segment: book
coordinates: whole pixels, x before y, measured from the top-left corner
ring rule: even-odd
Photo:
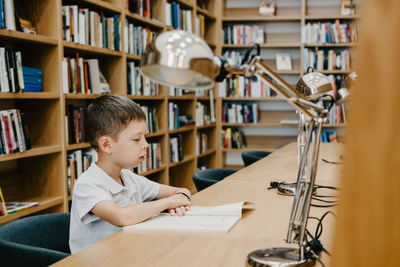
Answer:
[[[341,0],[341,15],[354,15],[355,13],[355,4],[353,0]]]
[[[16,212],[22,210],[32,207],[38,206],[40,204],[37,202],[6,202],[6,204],[7,214],[11,214]]]
[[[275,14],[276,9],[275,6],[275,0],[263,0],[259,2],[259,14],[262,16],[274,16]]]
[[[16,30],[15,20],[14,11],[14,1],[12,0],[4,0],[3,3],[4,12],[5,16],[5,23],[6,29],[11,30]]]
[[[201,232],[220,232],[227,233],[241,218],[244,201],[233,203],[211,207],[201,206],[192,206],[190,211],[187,211],[184,216],[172,216],[167,213],[160,213],[141,223],[123,227],[123,230],[130,231],[158,231]]]
[[[279,70],[292,70],[292,66],[290,54],[286,53],[277,53],[276,56],[276,69]]]
[[[0,217],[6,215],[7,213],[6,205],[4,199],[1,188],[0,186]]]

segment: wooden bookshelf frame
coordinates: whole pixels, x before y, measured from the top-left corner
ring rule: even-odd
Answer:
[[[155,181],[176,186],[187,186],[194,194],[196,190],[191,177],[198,166],[198,162],[206,162],[209,168],[218,166],[216,154],[219,150],[217,144],[217,123],[206,125],[200,127],[190,126],[174,130],[168,130],[167,120],[168,102],[179,102],[194,118],[197,101],[209,101],[210,97],[198,97],[193,94],[180,97],[168,96],[166,87],[161,86],[159,96],[136,96],[127,94],[127,76],[126,65],[130,60],[139,63],[141,56],[123,52],[123,28],[127,20],[160,33],[171,29],[165,25],[165,3],[170,0],[158,0],[153,2],[153,14],[158,20],[143,17],[128,10],[125,0],[86,0],[76,1],[48,0],[29,1],[31,10],[43,10],[42,14],[34,15],[37,22],[38,34],[32,35],[21,32],[0,29],[0,42],[20,45],[23,53],[25,48],[31,46],[38,49],[37,57],[46,54],[34,67],[43,66],[45,82],[44,91],[40,93],[0,93],[0,105],[4,109],[17,107],[23,110],[26,106],[31,110],[39,103],[44,103],[44,118],[58,127],[43,126],[47,121],[40,122],[38,127],[31,126],[32,136],[43,136],[32,149],[25,152],[5,155],[0,155],[0,165],[15,166],[11,169],[0,166],[0,182],[6,201],[38,201],[40,205],[16,213],[0,217],[1,224],[35,213],[65,212],[69,210],[71,198],[67,191],[67,154],[74,150],[91,148],[88,143],[66,144],[65,121],[67,104],[85,106],[100,95],[92,94],[62,94],[61,63],[65,55],[78,54],[83,57],[99,58],[100,68],[107,79],[114,94],[123,95],[141,104],[158,107],[158,118],[161,130],[145,135],[149,142],[155,141],[161,143],[162,159],[162,166],[141,174]],[[118,14],[120,21],[120,51],[63,41],[61,5],[71,3],[112,14]],[[206,31],[207,42],[215,52],[219,42],[218,24],[220,20],[217,16],[217,8],[222,6],[219,0],[209,0],[208,10],[197,7],[196,0],[178,0],[183,9],[192,10],[192,26],[194,30],[194,18],[198,13],[206,16]],[[33,171],[32,178],[36,184],[42,185],[31,195],[12,195],[8,185],[16,174],[23,182],[28,179],[24,171],[20,171],[21,166],[31,167]],[[189,138],[185,145],[185,155],[182,161],[169,164],[169,137],[177,134],[183,134]],[[195,138],[197,131],[205,131],[210,134],[213,141],[206,153],[195,156]],[[30,190],[21,182],[18,192]],[[41,133],[39,126],[46,129],[47,133]],[[44,68],[51,61],[51,68]],[[39,161],[41,168],[35,168]],[[213,103],[217,108],[217,99]],[[37,104],[28,105],[32,101]],[[24,65],[31,66],[23,61]],[[34,125],[32,120],[29,124]]]
[[[340,5],[336,6],[317,6],[314,1],[309,5],[307,0],[301,0],[300,6],[292,7],[280,7],[277,0],[276,12],[275,16],[270,16],[266,17],[258,15],[258,7],[250,8],[226,8],[226,4],[227,0],[223,0],[220,4],[219,14],[216,14],[219,27],[218,32],[222,32],[225,25],[240,24],[244,24],[248,25],[255,24],[290,23],[298,23],[301,28],[309,22],[342,20],[349,21],[355,21],[360,19],[360,14],[350,15],[345,16],[340,14]],[[302,68],[304,60],[304,48],[348,48],[352,56],[352,50],[357,49],[359,43],[319,44],[305,44],[301,43],[301,32],[293,34],[281,33],[267,34],[265,43],[260,44],[261,49],[281,49],[298,51],[300,59],[292,59],[293,70],[289,71],[275,71],[275,59],[267,59],[263,61],[278,74],[285,75],[295,75],[299,77],[306,73]],[[270,102],[285,101],[284,99],[272,97],[257,98],[253,97],[218,97],[217,102],[219,106],[217,106],[217,132],[229,127],[241,128],[268,127],[278,127],[283,129],[297,127],[297,124],[282,124],[277,121],[264,120],[261,118],[257,124],[249,123],[223,123],[221,117],[223,104],[227,102],[237,101],[262,102]],[[285,144],[296,139],[292,137],[282,136],[264,136],[266,140],[270,139],[270,142],[255,138],[251,138],[257,141],[260,145],[250,145],[243,149],[228,149],[222,148],[221,140],[219,140],[217,155],[218,166],[228,168],[232,167],[237,168],[241,166],[229,166],[225,164],[225,157],[227,153],[260,150],[272,151]],[[223,39],[219,39],[216,49],[221,56],[226,50],[238,50],[242,51],[251,45],[224,44]],[[316,70],[325,74],[349,74],[354,70]],[[345,129],[347,125],[341,124],[326,124],[325,128],[334,129]],[[269,111],[262,111],[263,115]]]

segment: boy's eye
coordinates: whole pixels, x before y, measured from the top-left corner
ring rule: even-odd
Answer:
[[[141,140],[139,139],[133,139],[133,141],[138,142]]]

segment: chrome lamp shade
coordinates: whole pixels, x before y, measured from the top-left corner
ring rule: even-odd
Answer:
[[[215,73],[213,60],[214,56],[213,53],[205,41],[193,34],[181,30],[177,31],[171,31],[165,32],[159,35],[156,40],[147,46],[145,51],[142,55],[140,67],[140,73],[161,84],[189,90],[203,90],[210,89],[214,84],[214,79]]]

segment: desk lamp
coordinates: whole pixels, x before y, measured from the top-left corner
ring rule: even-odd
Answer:
[[[320,103],[324,93],[333,89],[330,80],[322,74],[315,72],[310,72],[304,75],[298,82],[295,89],[282,79],[263,63],[259,55],[260,45],[253,45],[246,53],[242,62],[241,66],[230,66],[224,58],[215,57],[206,42],[196,35],[181,30],[174,30],[162,33],[150,44],[146,48],[141,58],[140,70],[141,74],[161,84],[191,90],[204,90],[212,88],[215,81],[220,81],[232,75],[242,75],[248,77],[257,76],[266,82],[290,104],[296,108],[299,113],[306,130],[306,142],[299,147],[299,168],[297,178],[297,186],[293,202],[287,235],[285,239],[286,243],[296,243],[299,248],[272,248],[253,251],[248,256],[248,263],[255,266],[309,266],[315,263],[308,256],[305,237],[307,223],[316,174],[322,128],[327,119],[325,118],[330,108],[324,108]],[[258,55],[250,56],[251,50],[256,47]],[[311,142],[313,147],[311,152]]]

